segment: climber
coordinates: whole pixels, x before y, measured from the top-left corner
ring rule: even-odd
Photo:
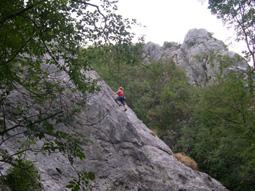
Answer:
[[[118,92],[114,92],[118,95],[117,99],[116,97],[115,100],[119,106],[122,106],[118,103],[120,102],[124,107],[124,111],[126,111],[127,110],[125,102],[124,89],[124,88],[120,86],[117,91]]]

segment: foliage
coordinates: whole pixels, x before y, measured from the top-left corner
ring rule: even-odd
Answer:
[[[101,0],[99,5],[93,4],[88,1],[78,0],[73,1],[51,0],[44,1],[40,0],[30,1],[17,0],[15,1],[1,2],[0,7],[0,25],[0,39],[2,43],[0,49],[0,59],[1,63],[0,74],[1,89],[4,89],[3,93],[7,92],[16,87],[16,83],[23,85],[27,89],[37,91],[44,88],[40,83],[45,83],[45,78],[48,74],[41,68],[41,63],[48,64],[54,64],[61,70],[68,72],[72,80],[80,87],[82,87],[81,83],[85,83],[84,77],[80,71],[86,67],[75,62],[78,50],[81,45],[89,43],[100,44],[104,42],[110,43],[119,42],[128,42],[132,36],[127,30],[132,22],[114,13],[117,8],[114,2],[105,0]]]
[[[84,106],[85,98],[86,94],[96,90],[95,84],[86,78],[84,72],[89,69],[90,59],[85,63],[80,58],[79,51],[82,46],[92,45],[96,47],[103,44],[128,43],[132,38],[133,34],[129,32],[130,27],[136,21],[123,18],[121,15],[116,14],[117,6],[117,1],[107,0],[100,0],[95,3],[85,0],[16,0],[12,1],[0,1],[0,118],[0,134],[1,138],[0,147],[7,141],[18,138],[21,144],[11,156],[6,149],[0,150],[0,162],[8,163],[14,166],[16,157],[28,151],[41,152],[62,152],[67,156],[72,164],[74,156],[84,160],[85,156],[81,147],[79,137],[75,137],[70,133],[64,133],[60,128],[56,128],[58,124],[67,125],[72,122],[72,116]],[[42,148],[33,149],[32,145],[41,138],[45,143]],[[25,139],[19,139],[21,133],[26,135]]]
[[[254,180],[254,160],[255,152],[250,150],[254,148],[254,94],[254,79],[255,57],[255,48],[254,44],[255,40],[254,36],[255,26],[255,2],[250,0],[243,0],[239,1],[233,0],[209,0],[209,9],[227,24],[234,27],[236,32],[238,41],[242,40],[245,41],[248,51],[244,51],[247,59],[250,59],[253,64],[253,69],[249,68],[248,75],[248,81],[243,84],[236,79],[232,79],[232,85],[228,80],[228,84],[224,83],[221,88],[215,88],[224,95],[219,98],[222,100],[216,99],[220,103],[225,105],[223,109],[223,105],[215,104],[217,105],[208,104],[216,110],[209,115],[209,121],[217,120],[217,126],[213,128],[211,123],[210,127],[210,132],[208,132],[208,128],[202,130],[206,133],[209,133],[212,137],[210,141],[202,138],[203,142],[220,143],[218,147],[217,146],[212,148],[205,154],[202,156],[208,155],[207,163],[215,169],[209,167],[208,171],[222,178],[231,189],[236,190],[254,190],[255,183]],[[249,89],[247,92],[245,85],[248,85]],[[222,92],[222,90],[231,90],[228,92]],[[198,154],[201,155],[199,151],[194,151]],[[222,176],[225,174],[229,174],[229,176]],[[222,160],[217,161],[219,158]]]
[[[188,150],[194,158],[198,161],[199,167],[221,181],[232,190],[245,190],[249,191],[254,189],[254,167],[250,166],[254,163],[255,152],[250,149],[254,149],[254,132],[255,123],[254,116],[255,112],[250,103],[251,97],[250,97],[246,87],[246,82],[242,80],[243,78],[235,74],[230,74],[227,78],[218,83],[203,90],[196,109],[194,111],[194,118],[190,126],[182,129],[183,135],[180,141],[184,150]]]
[[[209,9],[226,23],[234,27],[237,33],[237,41],[244,40],[247,46],[248,52],[246,52],[246,54],[247,58],[251,57],[254,68],[255,66],[255,49],[254,44],[255,18],[255,2],[251,0],[239,0],[241,1],[233,0],[209,0]]]
[[[90,185],[88,184],[95,179],[95,177],[94,173],[90,172],[82,172],[80,173],[79,174],[78,178],[75,178],[71,181],[69,183],[66,187],[70,189],[71,189],[71,191],[88,190]]]
[[[247,60],[252,62],[253,68],[250,68],[251,72],[248,72],[248,76],[250,80],[249,86],[251,95],[254,96],[255,94],[254,90],[255,62],[255,45],[254,47],[255,39],[255,35],[254,30],[255,32],[255,1],[251,0],[209,0],[209,8],[213,14],[216,14],[220,18],[227,24],[234,27],[238,41],[244,41],[247,47],[247,51],[243,51]],[[253,103],[255,106],[255,98],[253,98]]]
[[[14,167],[10,168],[7,173],[7,174],[3,179],[3,183],[7,185],[11,188],[12,191],[38,191],[42,190],[40,183],[40,178],[38,172],[36,168],[31,161],[27,161],[19,159]]]

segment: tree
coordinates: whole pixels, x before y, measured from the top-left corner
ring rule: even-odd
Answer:
[[[209,8],[213,14],[215,14],[220,18],[227,24],[234,27],[237,33],[237,41],[244,40],[245,42],[248,50],[246,53],[246,57],[251,59],[253,64],[253,68],[255,68],[255,33],[254,35],[255,27],[255,2],[252,0],[209,0]]]
[[[246,59],[251,61],[253,68],[249,67],[247,73],[249,80],[249,90],[252,97],[254,97],[251,104],[255,105],[254,89],[254,83],[255,61],[255,32],[254,34],[255,28],[255,1],[251,0],[209,0],[209,8],[213,14],[216,14],[220,18],[227,24],[234,27],[236,32],[238,42],[239,41],[245,41],[248,51],[244,51]]]
[[[85,93],[95,90],[94,84],[87,80],[83,72],[88,69],[88,64],[79,62],[79,50],[82,46],[120,43],[125,42],[129,42],[133,35],[128,31],[134,21],[130,21],[115,13],[117,9],[116,5],[117,1],[107,0],[100,0],[95,4],[88,0],[15,0],[13,1],[0,1],[0,113],[0,124],[1,148],[8,141],[25,134],[26,138],[13,155],[10,155],[6,149],[0,149],[0,161],[14,165],[16,155],[22,154],[31,149],[31,144],[36,142],[37,139],[44,139],[45,143],[42,148],[38,149],[37,152],[45,151],[52,152],[61,151],[68,155],[71,163],[73,156],[84,158],[84,154],[79,146],[79,141],[69,134],[56,129],[54,121],[68,123],[71,119],[72,114],[76,112],[84,101],[83,96],[79,96],[79,90]],[[70,99],[71,104],[62,103],[62,99]],[[61,78],[59,74],[65,74],[65,79]]]
[[[199,168],[214,177],[220,181],[231,190],[243,190],[250,191],[254,190],[254,161],[255,154],[254,149],[254,133],[255,129],[254,110],[250,108],[250,96],[246,86],[247,83],[240,74],[229,74],[219,82],[203,89],[199,95],[197,104],[193,109],[193,116],[188,127],[183,127],[181,130],[183,134],[179,144],[182,145],[184,150],[189,150],[192,157],[194,157],[199,164]]]

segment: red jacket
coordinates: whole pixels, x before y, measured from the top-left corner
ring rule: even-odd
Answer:
[[[117,95],[121,97],[125,96],[124,95],[124,91],[120,89],[117,91]]]

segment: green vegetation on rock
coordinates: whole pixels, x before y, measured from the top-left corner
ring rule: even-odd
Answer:
[[[7,174],[6,176],[1,178],[2,179],[2,183],[8,185],[11,189],[13,191],[41,191],[42,189],[40,182],[40,178],[38,172],[36,168],[31,161],[19,160],[18,160],[15,166],[10,168],[7,172]]]

